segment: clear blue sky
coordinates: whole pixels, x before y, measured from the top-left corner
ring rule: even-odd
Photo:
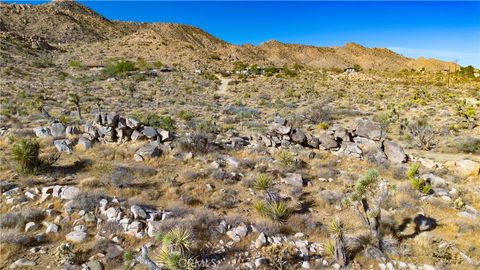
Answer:
[[[256,45],[272,38],[287,43],[299,43],[320,46],[341,46],[348,42],[355,42],[368,47],[385,47],[409,57],[431,57],[449,61],[457,60],[460,65],[473,65],[480,69],[480,2],[207,2],[117,1],[79,1],[110,19],[147,22],[173,22],[194,25],[221,39],[233,44],[251,43]],[[26,1],[36,3],[40,1]]]

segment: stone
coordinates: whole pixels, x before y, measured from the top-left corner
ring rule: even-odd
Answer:
[[[446,186],[446,181],[442,178],[431,173],[427,174],[425,174],[420,177],[431,184],[430,185],[434,188],[441,188]]]
[[[478,176],[480,173],[480,163],[467,159],[462,159],[464,160],[456,161],[456,166],[457,170],[461,175],[465,177],[472,176]]]
[[[79,131],[78,127],[74,126],[67,126],[66,129],[66,135],[68,136],[72,136],[80,134],[80,129]]]
[[[155,128],[148,126],[144,126],[141,131],[142,134],[147,138],[151,140],[156,138],[158,135],[158,134]]]
[[[403,148],[398,144],[394,142],[386,140],[383,144],[385,154],[390,161],[394,163],[404,163],[408,161],[408,157],[405,153]]]
[[[144,135],[140,132],[136,130],[134,130],[131,135],[131,140],[133,141],[142,140],[146,138],[145,135]]]
[[[77,144],[76,147],[78,150],[85,151],[92,148],[93,144],[91,140],[85,136],[81,136],[79,139]]]
[[[23,258],[22,258],[20,259],[19,259],[10,265],[9,268],[12,269],[27,267],[32,267],[36,265],[36,263],[27,259]]]
[[[131,129],[135,130],[140,127],[141,123],[141,122],[133,118],[125,118],[125,122],[126,126],[130,128]]]
[[[333,135],[329,133],[325,132],[319,136],[319,142],[322,147],[328,150],[330,149],[337,148],[338,146],[338,144]]]
[[[302,268],[306,269],[310,269],[311,266],[310,265],[309,261],[303,261],[303,262],[301,266]]]
[[[119,119],[119,115],[118,114],[114,112],[110,112],[105,115],[103,121],[104,119],[103,124],[109,127],[116,127],[118,123]]]
[[[74,231],[77,232],[86,232],[87,229],[85,225],[81,224],[82,225],[78,225],[73,228]]]
[[[94,260],[95,261],[90,261],[85,264],[88,268],[90,270],[103,270],[104,268],[101,262]]]
[[[266,245],[267,244],[267,240],[265,235],[262,231],[262,234],[261,232],[255,242],[255,248],[259,249],[260,248]]]
[[[333,132],[334,137],[337,141],[339,139],[343,142],[351,142],[351,135],[346,128],[345,128],[338,124],[335,124],[328,129]]]
[[[48,127],[35,127],[37,128],[33,128],[33,131],[37,137],[42,138],[49,137],[51,135],[50,130]]]
[[[25,226],[25,232],[29,232],[34,230],[39,226],[34,222],[28,222]]]
[[[319,139],[309,134],[306,134],[307,145],[313,148],[318,148],[319,144]]]
[[[263,265],[267,263],[267,259],[264,257],[259,257],[261,258],[257,258],[255,261],[255,266],[258,268]]]
[[[274,123],[276,123],[280,125],[286,125],[286,120],[283,118],[277,115],[275,116],[274,117]]]
[[[277,123],[272,123],[271,126],[270,126],[273,131],[281,135],[286,135],[290,133],[291,129],[292,128],[288,126],[284,126]]]
[[[61,137],[65,136],[66,127],[61,123],[59,122],[55,122],[51,124],[50,128],[50,132],[53,137]]]
[[[282,180],[286,183],[293,186],[302,187],[304,183],[302,175],[297,173],[287,173],[285,177]]]
[[[363,155],[363,151],[362,150],[359,146],[354,143],[350,142],[343,142],[341,145],[339,150],[333,153],[336,155],[342,157],[349,157],[359,159],[361,159]]]
[[[242,222],[240,225],[235,228],[235,232],[238,236],[243,237],[245,237],[246,236],[248,232],[248,228],[246,224]]]
[[[377,141],[383,140],[385,136],[385,133],[380,124],[371,121],[367,119],[357,119],[355,123],[355,134],[358,136],[368,138]]]
[[[379,164],[383,164],[387,162],[387,157],[381,148],[381,143],[362,137],[356,137],[355,136],[354,141],[361,149],[363,154],[363,158],[367,161],[371,163]]]
[[[54,143],[55,148],[56,146],[57,151],[62,152],[71,153],[72,151],[72,143],[70,140],[66,139],[63,139],[59,140],[55,140]]]
[[[104,214],[107,218],[107,219],[112,220],[116,219],[120,212],[121,211],[117,208],[115,207],[111,207],[107,209]]]
[[[292,140],[297,143],[302,144],[306,141],[306,137],[304,133],[299,129],[298,128],[294,128],[292,131],[291,135],[290,135]]]
[[[173,135],[171,131],[170,133],[170,131],[159,128],[157,128],[157,132],[161,137],[162,142],[169,141],[173,140]]]
[[[73,243],[81,243],[85,241],[86,237],[87,236],[85,232],[78,232],[74,231],[69,233],[66,235],[66,240]]]
[[[148,143],[146,144],[137,150],[134,156],[135,161],[143,161],[151,158],[160,156],[161,152],[158,146],[152,143]]]
[[[60,198],[64,200],[72,200],[76,198],[81,192],[79,188],[71,186],[68,186],[63,188],[60,194]]]
[[[46,231],[46,233],[57,233],[59,229],[59,226],[53,223],[49,223],[51,224],[48,224]]]
[[[134,219],[140,218],[145,219],[147,218],[147,215],[143,208],[137,205],[132,205],[130,209],[133,215],[134,215]]]

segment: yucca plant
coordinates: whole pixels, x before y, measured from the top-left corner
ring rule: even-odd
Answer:
[[[39,170],[41,166],[41,162],[39,158],[40,149],[40,145],[37,141],[24,139],[21,139],[13,146],[12,153],[17,165],[17,171],[24,173],[35,173]]]
[[[344,235],[346,233],[347,229],[344,223],[340,219],[335,219],[329,224],[328,229],[329,232],[334,241],[333,247],[330,247],[333,257],[336,261],[338,263],[344,267],[347,265],[347,260],[345,244]]]
[[[260,174],[256,176],[255,181],[253,184],[253,187],[258,190],[266,190],[271,187],[273,183],[272,179],[269,175],[265,174]]]
[[[428,195],[429,194],[431,193],[431,185],[424,180],[422,178],[418,177],[418,173],[420,165],[417,163],[415,163],[410,166],[408,172],[407,170],[406,175],[413,189],[414,189]]]
[[[261,201],[254,204],[254,208],[257,212],[263,216],[268,217],[275,221],[279,222],[283,222],[287,220],[289,218],[293,211],[286,201],[282,200],[278,200],[278,201],[269,202],[265,202]]]
[[[81,109],[80,104],[80,99],[79,95],[73,92],[69,92],[67,98],[68,103],[69,103],[75,106],[79,117],[79,120],[82,121]]]
[[[155,238],[161,241],[162,245],[161,249],[154,255],[154,259],[155,263],[160,264],[164,266],[170,270],[185,270],[194,269],[193,265],[188,255],[191,245],[191,232],[187,229],[175,228],[166,233],[161,233],[157,234]]]

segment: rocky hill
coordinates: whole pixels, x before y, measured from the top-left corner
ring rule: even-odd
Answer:
[[[284,44],[277,41],[269,41],[256,46],[249,45],[235,46],[227,43],[193,26],[165,23],[140,23],[111,21],[84,6],[73,1],[55,1],[40,5],[0,4],[2,16],[0,20],[1,32],[9,32],[24,38],[38,37],[55,46],[61,46],[67,53],[58,59],[77,57],[88,63],[102,62],[111,57],[138,58],[174,63],[189,67],[195,66],[220,68],[230,67],[232,62],[240,60],[260,64],[272,64],[278,66],[300,64],[317,68],[344,68],[358,63],[365,69],[394,70],[423,68],[434,71],[448,69],[449,63],[433,59],[411,59],[382,48],[367,48],[351,42],[341,47],[319,47],[295,44]]]

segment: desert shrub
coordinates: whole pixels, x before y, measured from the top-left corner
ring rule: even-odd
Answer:
[[[175,123],[174,119],[169,116],[161,116],[154,113],[145,114],[137,113],[130,115],[137,120],[145,124],[156,128],[160,128],[166,130],[171,131],[175,129]]]
[[[195,116],[193,112],[184,110],[182,108],[182,110],[178,112],[178,117],[183,120],[187,122],[191,121]]]
[[[76,59],[70,59],[68,62],[68,66],[71,68],[77,69],[82,68],[82,65],[80,61]]]
[[[0,243],[2,246],[6,244],[7,244],[24,247],[36,246],[42,243],[42,239],[14,231],[1,231],[0,234]]]
[[[219,129],[213,120],[204,120],[197,124],[196,128],[200,131],[206,133],[216,133],[220,130]]]
[[[469,153],[480,153],[480,140],[479,138],[467,137],[462,139],[456,144],[456,146],[457,150],[462,152]]]
[[[295,259],[296,250],[294,246],[288,243],[282,243],[278,244],[274,244],[264,247],[260,250],[260,254],[267,259],[268,265],[270,268],[267,269],[289,269],[288,266],[289,262]]]
[[[407,124],[406,128],[409,135],[413,140],[416,145],[423,150],[430,150],[435,144],[434,140],[435,134],[434,128],[429,124],[426,118],[417,118]]]
[[[129,61],[123,60],[120,60],[116,61],[110,61],[107,65],[102,71],[103,74],[107,76],[114,76],[128,72],[134,70],[134,63]]]
[[[315,124],[319,124],[321,129],[327,129],[329,125],[329,124],[333,119],[333,114],[330,108],[328,107],[327,102],[322,102],[320,103],[315,105],[310,108],[305,114],[306,119],[308,119],[311,123]]]
[[[134,175],[131,169],[127,167],[121,166],[116,166],[112,168],[112,169],[109,176],[110,183],[117,187],[124,188],[124,187],[128,187],[134,179]]]
[[[302,160],[296,158],[292,153],[287,150],[284,149],[277,152],[275,156],[276,161],[280,163],[284,170],[288,171],[292,171],[296,169],[301,168],[304,164]]]
[[[420,191],[425,194],[430,194],[431,192],[431,185],[417,175],[419,175],[419,171],[420,165],[417,163],[413,163],[409,168],[407,172],[406,173],[407,178],[409,181],[413,189]]]
[[[258,174],[255,179],[254,184],[253,182],[253,187],[258,190],[265,190],[269,188],[273,185],[273,182],[272,177],[266,174]]]
[[[431,99],[431,95],[427,90],[423,89],[416,89],[410,98],[409,101],[414,104],[422,105],[426,105]]]
[[[195,133],[194,135],[189,138],[180,142],[180,148],[185,151],[199,153],[204,154],[212,152],[218,149],[217,145],[213,142],[209,135],[208,135],[204,133]]]
[[[259,201],[255,203],[254,204],[254,208],[259,214],[263,216],[268,217],[277,222],[283,222],[287,220],[293,212],[293,209],[289,206],[287,202],[283,200],[279,200],[277,201],[269,202]]]
[[[13,212],[9,212],[0,216],[0,229],[10,228],[8,229],[16,228],[20,230],[24,229],[26,223],[33,221],[34,222],[38,222],[42,220],[45,216],[45,212],[41,210],[37,209],[26,208],[19,211]]]
[[[108,197],[103,194],[99,193],[91,193],[83,192],[76,196],[74,200],[69,204],[70,209],[75,209],[88,211],[92,211],[96,209],[99,205],[100,200],[104,199]]]
[[[42,158],[40,156],[40,145],[37,141],[25,139],[21,138],[13,147],[12,152],[14,159],[16,162],[16,167],[18,172],[26,174],[36,174],[44,171],[48,169],[57,161],[59,157],[58,153],[48,155]]]

